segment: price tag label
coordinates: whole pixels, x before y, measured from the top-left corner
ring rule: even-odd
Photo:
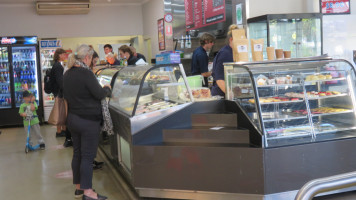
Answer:
[[[244,52],[248,52],[247,45],[237,45],[238,52],[241,52],[239,53]]]
[[[257,52],[262,52],[263,50],[262,45],[260,44],[255,44],[254,47],[254,51]]]

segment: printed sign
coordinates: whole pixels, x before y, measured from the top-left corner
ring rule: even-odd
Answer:
[[[186,31],[192,30],[207,26],[221,22],[223,22],[226,20],[225,7],[225,0],[186,0],[184,1],[185,7],[185,13]]]
[[[261,44],[255,44],[254,47],[254,51],[257,52],[261,52],[263,49]]]
[[[35,36],[27,36],[23,37],[0,37],[1,44],[37,44],[37,37]]]
[[[350,0],[320,0],[320,9],[323,14],[350,14]]]
[[[243,24],[242,17],[242,4],[237,4],[236,7],[236,24],[239,25]]]
[[[61,40],[41,40],[40,43],[40,47],[43,48],[57,48],[62,46],[61,44]]]
[[[159,47],[159,51],[165,50],[165,32],[164,23],[164,19],[162,18],[157,21],[158,29],[158,39]]]

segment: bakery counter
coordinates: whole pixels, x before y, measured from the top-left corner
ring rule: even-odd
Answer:
[[[225,80],[227,80],[226,96],[228,100],[236,101],[243,109],[246,115],[256,126],[261,132],[264,146],[267,148],[281,145],[307,143],[323,140],[317,138],[322,134],[329,134],[328,139],[340,139],[345,138],[343,132],[349,130],[353,130],[356,125],[355,74],[355,69],[350,63],[344,60],[335,60],[325,57],[315,57],[317,58],[299,59],[292,59],[281,61],[272,61],[248,63],[225,63]],[[285,140],[278,144],[277,140]],[[340,119],[343,119],[343,124],[340,124]],[[273,140],[272,146],[268,143]]]

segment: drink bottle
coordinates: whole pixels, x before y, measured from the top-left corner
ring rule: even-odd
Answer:
[[[128,64],[126,56],[125,56],[123,60],[123,66],[128,66]]]

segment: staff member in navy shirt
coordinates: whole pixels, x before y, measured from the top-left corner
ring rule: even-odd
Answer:
[[[213,85],[211,89],[211,92],[212,96],[225,96],[225,88],[224,71],[224,67],[223,63],[228,62],[233,62],[233,57],[232,44],[233,46],[232,30],[238,29],[237,25],[232,24],[234,25],[230,25],[229,30],[227,34],[227,40],[228,44],[221,48],[218,53],[214,59],[213,64],[212,74],[214,81],[213,80]]]
[[[192,76],[193,75],[202,75],[204,78],[204,82],[203,87],[208,87],[208,77],[211,76],[211,72],[209,72],[208,67],[208,62],[209,64],[208,58],[207,51],[210,51],[213,46],[215,41],[215,37],[212,34],[208,33],[204,33],[200,38],[200,42],[201,46],[194,50],[192,58],[191,69]]]

